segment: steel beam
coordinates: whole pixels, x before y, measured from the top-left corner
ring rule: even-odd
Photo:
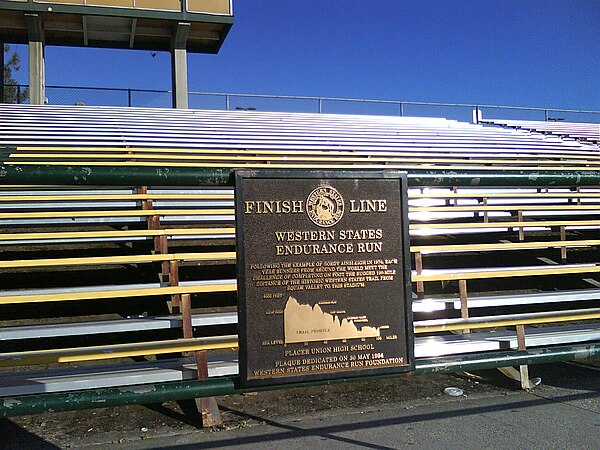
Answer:
[[[45,39],[43,26],[41,16],[37,14],[25,14],[25,20],[28,32],[29,58],[29,103],[33,105],[41,105],[45,104]]]
[[[3,40],[0,39],[0,68],[2,68],[1,72],[0,73],[0,104],[5,102],[5,81],[4,77],[5,57],[4,55],[5,51],[5,47],[4,49],[5,44]],[[17,98],[17,102],[18,104],[18,100]]]
[[[187,38],[190,28],[190,23],[180,22],[175,25],[173,33],[171,51],[172,86],[173,108],[184,109],[188,109],[188,91],[187,68],[187,53],[186,46]]]

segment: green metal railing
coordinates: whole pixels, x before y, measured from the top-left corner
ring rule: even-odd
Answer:
[[[600,114],[600,110],[591,110],[556,108],[547,106],[539,107],[441,102],[423,102],[417,101],[293,95],[254,94],[240,93],[192,91],[188,94],[190,107],[202,109],[229,110],[293,111],[298,112],[337,113],[358,113],[407,116],[431,116],[451,118],[462,120],[471,120],[473,110],[484,111],[485,115],[490,113],[530,120],[563,120],[583,122],[596,122]],[[172,91],[145,89],[48,85],[45,90],[50,105],[71,105],[80,103],[97,106],[156,107],[171,107]],[[5,86],[6,101],[14,103],[26,103],[27,99],[28,85],[14,84]]]
[[[4,398],[0,402],[0,417],[6,417],[36,414],[48,411],[65,411],[128,405],[156,403],[194,398],[209,397],[242,393],[248,391],[239,387],[239,377],[209,379],[204,381],[187,381],[81,391],[27,395]],[[418,360],[413,375],[422,375],[438,373],[479,370],[518,365],[540,364],[561,361],[586,360],[600,357],[600,343],[519,351],[506,351],[463,355],[449,357]],[[253,388],[252,391],[261,390],[268,390],[328,384],[351,381],[361,381],[402,376],[404,375],[385,375],[387,376],[364,377],[282,385],[259,388]]]
[[[90,166],[70,166],[66,163],[62,165],[34,165],[0,164],[0,185],[11,185],[34,184],[118,186],[146,185],[157,186],[233,185],[234,167],[212,168],[174,167],[164,166],[160,167]],[[477,170],[456,170],[412,169],[407,171],[409,186],[451,186],[476,187],[480,186],[499,187],[557,187],[600,186],[600,171],[591,171],[509,170],[494,172],[484,172]],[[374,166],[373,170],[381,169]]]

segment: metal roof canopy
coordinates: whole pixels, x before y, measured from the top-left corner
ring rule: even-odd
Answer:
[[[185,47],[188,52],[217,53],[222,45],[233,22],[231,0],[168,0],[164,1],[146,0],[71,0],[53,1],[31,0],[0,0],[0,41],[23,44],[29,41],[26,15],[35,13],[40,17],[46,45],[81,46],[154,50],[171,50],[175,25],[180,22],[190,23]]]
[[[39,0],[0,0],[0,42],[19,43],[29,43],[29,100],[31,104],[43,105],[47,102],[45,91],[45,45],[123,48],[154,50],[169,50],[171,55],[172,94],[174,108],[188,109],[187,52],[208,53],[217,53],[225,39],[233,21],[231,0],[61,0],[57,1]],[[1,88],[0,102],[4,101]]]

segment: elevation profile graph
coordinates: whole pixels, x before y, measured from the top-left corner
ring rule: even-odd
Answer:
[[[290,296],[286,303],[284,311],[284,344],[339,340],[362,338],[381,338],[381,329],[388,329],[389,326],[372,327],[368,326],[357,327],[354,320],[346,318],[340,319],[337,314],[324,313],[318,303],[313,306],[299,303],[295,298]],[[367,321],[361,318],[361,322]]]

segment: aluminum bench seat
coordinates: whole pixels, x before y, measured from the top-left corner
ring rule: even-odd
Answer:
[[[584,139],[596,142],[600,142],[600,126],[596,123],[582,123],[564,122],[538,121],[516,120],[494,119],[485,119],[480,122],[492,125],[497,125],[519,129],[525,129],[540,133],[549,133],[561,136],[568,136],[577,139]]]
[[[249,114],[241,112],[189,110],[172,113],[146,108],[135,108],[129,112],[126,108],[104,107],[89,108],[55,107],[28,105],[4,105],[0,113],[0,125],[5,130],[0,145],[55,146],[66,145],[76,147],[104,146],[113,147],[176,147],[227,149],[277,150],[290,151],[311,149],[318,150],[363,149],[384,150],[388,149],[446,147],[451,151],[463,148],[473,148],[496,154],[504,149],[517,153],[524,152],[586,154],[593,156],[595,147],[591,144],[561,139],[557,136],[535,135],[525,131],[482,126],[441,119],[431,120],[399,117],[357,116],[255,112]]]
[[[504,307],[539,304],[549,304],[567,302],[590,301],[600,301],[600,289],[586,289],[584,290],[573,290],[533,293],[486,296],[474,296],[468,298],[468,305],[469,309],[474,308],[499,307]],[[457,296],[453,298],[428,298],[417,300],[413,300],[413,312],[425,313],[430,312],[448,310],[461,310],[461,305],[460,300]]]
[[[50,338],[127,332],[146,331],[170,329],[178,329],[182,327],[182,321],[181,316],[171,316],[139,317],[132,317],[120,319],[108,320],[48,324],[24,326],[13,326],[0,328],[0,341]],[[237,325],[237,312],[220,312],[196,314],[192,315],[192,326],[197,327],[221,325]]]
[[[4,261],[0,261],[0,269],[23,268],[60,267],[71,266],[89,266],[151,263],[169,261],[191,262],[212,261],[232,261],[236,257],[234,252],[199,252],[195,253],[146,254],[91,257],[57,258]]]
[[[180,148],[168,146],[125,148],[120,147],[92,146],[90,142],[86,148],[62,146],[0,147],[0,153],[6,161],[46,160],[59,159],[69,160],[86,159],[137,159],[175,160],[181,158],[193,160],[225,160],[252,159],[277,160],[285,157],[306,160],[336,157],[345,158],[437,158],[481,158],[487,160],[510,159],[525,162],[531,161],[560,163],[573,162],[580,162],[593,165],[598,163],[600,157],[593,149],[580,151],[567,149],[563,150],[553,148],[541,149],[526,142],[515,146],[486,145],[482,142],[476,143],[463,143],[453,140],[449,142],[422,143],[406,142],[399,146],[384,146],[364,145],[359,148],[307,144],[303,145],[289,145],[283,149],[281,147],[249,145],[243,147],[227,148],[223,146],[192,143]]]
[[[594,263],[587,264],[570,264],[546,266],[520,266],[500,267],[437,269],[425,269],[419,274],[413,271],[412,276],[412,280],[425,282],[432,281],[469,280],[477,279],[517,277],[572,274],[600,273],[600,264]]]
[[[514,242],[482,243],[484,244],[459,244],[437,245],[410,246],[411,253],[421,253],[424,255],[432,255],[450,253],[479,252],[520,250],[528,250],[552,248],[556,248],[595,247],[600,245],[600,239],[594,239],[590,240],[574,240],[552,241]]]
[[[539,328],[528,328],[526,338],[526,345],[529,347],[534,347],[550,345],[571,344],[594,341],[600,341],[600,324],[583,325]],[[516,333],[507,331],[505,332],[495,332],[499,335],[491,338],[499,341],[502,349],[518,349],[518,345]]]
[[[233,201],[234,197],[233,189],[227,187],[210,189],[210,188],[201,189],[190,187],[171,188],[161,189],[157,188],[149,189],[146,194],[141,194],[132,189],[99,187],[95,189],[80,187],[66,186],[60,189],[55,186],[28,186],[14,187],[5,185],[0,188],[0,201],[5,202],[25,201],[86,200],[92,201],[101,200],[131,200],[138,201],[150,199],[164,201],[169,199],[182,201],[195,200],[228,200]],[[447,188],[429,188],[423,193],[424,188],[410,187],[409,192],[409,199],[479,199],[483,198],[494,199],[526,199],[530,201],[537,201],[541,199],[569,199],[588,198],[593,200],[600,201],[600,189],[588,188],[581,188],[576,191],[565,188],[548,188],[542,192],[535,188],[460,188],[455,192]],[[424,156],[430,156],[432,153],[425,153]]]
[[[4,233],[0,234],[0,245],[19,245],[37,243],[45,244],[58,243],[116,242],[123,241],[148,240],[160,236],[166,236],[168,240],[187,239],[195,239],[199,240],[208,239],[233,239],[235,236],[235,229],[231,227],[221,227],[217,228],[171,228],[159,230],[120,230],[98,231],[94,230],[84,231],[27,232],[17,233]]]
[[[443,335],[424,337],[417,336],[415,340],[415,356],[419,358],[451,355],[456,354],[507,349],[518,349],[516,332],[509,330],[503,331],[489,331],[465,334]],[[559,326],[532,328],[527,328],[526,337],[526,347],[536,347],[561,344],[570,344],[595,341],[600,341],[600,324],[581,324],[583,325]]]
[[[51,392],[58,392],[122,386],[124,390],[129,386],[143,384],[176,381],[197,378],[196,363],[189,358],[179,358],[170,360],[142,361],[133,363],[115,364],[104,364],[90,367],[66,368],[14,373],[7,373],[0,375],[0,398],[15,395],[37,394]],[[229,354],[208,354],[208,367],[209,377],[238,375],[237,351]]]
[[[415,336],[415,358],[421,358],[434,357],[458,354],[491,351],[500,350],[500,343],[490,339],[484,339],[483,335],[489,333],[472,333],[470,334],[453,335],[419,336]]]
[[[194,281],[182,282],[177,286],[163,286],[159,283],[152,283],[121,285],[104,285],[64,288],[44,288],[0,291],[0,304],[14,304],[81,300],[118,298],[125,297],[134,297],[191,293],[230,292],[236,290],[236,280],[198,280]]]
[[[417,222],[410,224],[409,228],[412,235],[438,235],[468,233],[472,233],[476,232],[483,233],[517,231],[521,228],[526,229],[549,229],[552,227],[565,227],[565,229],[600,229],[600,220],[561,220],[553,219],[551,220],[512,221],[474,222],[446,223],[439,223]]]
[[[0,353],[0,367],[6,368],[22,366],[46,364],[88,362],[156,355],[222,349],[235,349],[238,345],[236,335],[217,335],[219,336],[197,337],[138,342],[131,342],[81,347],[73,347],[23,351]]]
[[[84,147],[79,147],[61,146],[34,146],[0,147],[0,152],[5,158],[26,159],[51,159],[61,155],[66,159],[73,159],[80,154],[89,158],[96,154],[97,159],[128,156],[132,158],[139,156],[147,158],[183,157],[205,159],[227,157],[259,157],[263,158],[291,156],[307,158],[339,156],[340,157],[448,157],[462,158],[467,157],[496,158],[518,158],[524,161],[530,160],[571,161],[580,161],[598,162],[600,157],[592,151],[587,150],[568,152],[554,150],[556,145],[544,146],[541,150],[539,145],[532,145],[530,141],[524,139],[518,149],[513,145],[503,148],[483,144],[477,145],[469,141],[462,142],[454,138],[435,142],[435,147],[426,149],[425,142],[402,142],[401,146],[391,147],[387,149],[369,146],[358,149],[332,147],[328,150],[324,147],[307,146],[307,148],[296,148],[297,146],[285,149],[252,147],[248,148],[239,147],[233,148],[194,145],[184,146],[131,147],[95,146],[90,143]],[[493,152],[491,147],[495,147],[497,151]]]
[[[245,151],[231,151],[226,154],[215,152],[211,153],[200,150],[176,153],[170,152],[147,152],[140,149],[120,153],[114,152],[106,153],[101,150],[89,149],[86,153],[78,152],[58,152],[46,151],[40,152],[21,150],[8,153],[4,162],[12,164],[34,161],[41,163],[79,161],[99,162],[106,161],[127,163],[133,161],[149,161],[169,165],[174,162],[187,162],[191,164],[218,163],[224,166],[249,162],[281,162],[362,163],[420,163],[424,161],[428,164],[434,163],[483,164],[503,165],[514,164],[545,166],[549,169],[557,165],[574,165],[591,166],[598,165],[598,158],[593,155],[566,155],[562,154],[554,156],[537,154],[485,153],[474,151],[453,152],[436,150],[431,152],[400,150],[385,152],[351,152],[337,150],[305,153],[284,151],[279,152]]]

